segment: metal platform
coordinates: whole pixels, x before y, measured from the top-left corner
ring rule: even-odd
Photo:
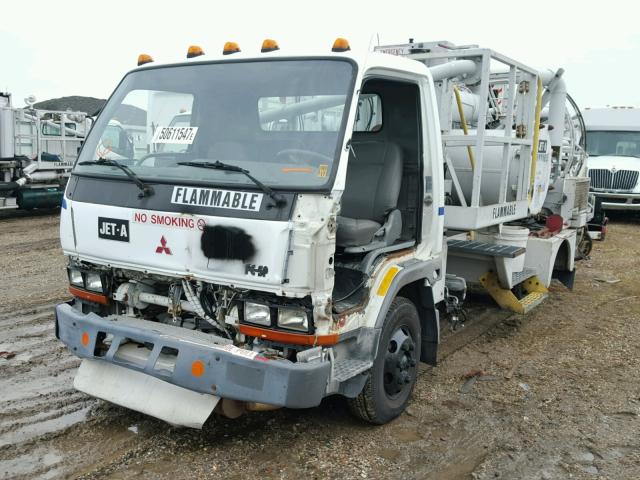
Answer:
[[[522,305],[522,314],[525,314],[532,310],[537,306],[545,301],[548,297],[548,293],[532,292],[527,295],[520,300],[520,304]]]
[[[525,268],[519,272],[512,272],[512,285],[517,285],[530,278],[536,275],[537,273],[536,269],[532,268]]]
[[[525,248],[516,246],[495,244],[486,242],[462,240],[448,240],[447,243],[449,252],[479,255],[495,257],[514,258],[525,253]]]
[[[374,362],[355,359],[346,359],[335,362],[333,366],[333,379],[341,382],[345,381],[354,376],[367,370],[372,367],[373,363]]]

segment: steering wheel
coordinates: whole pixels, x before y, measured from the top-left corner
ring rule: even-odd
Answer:
[[[301,149],[290,148],[288,149],[283,149],[276,154],[276,159],[283,159],[291,163],[299,165],[308,165],[309,163],[320,164],[328,164],[332,163],[333,159],[326,155],[317,152]]]

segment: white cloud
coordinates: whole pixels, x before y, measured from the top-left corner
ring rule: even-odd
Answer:
[[[286,0],[273,2],[152,1],[114,0],[107,2],[69,0],[65,2],[13,2],[3,6],[3,21],[0,27],[1,89],[7,87],[14,95],[14,103],[21,103],[24,96],[34,92],[40,99],[66,95],[108,96],[124,73],[133,68],[138,54],[144,52],[152,54],[158,61],[182,60],[189,44],[199,44],[208,52],[220,50],[226,40],[238,41],[243,49],[258,49],[262,38],[275,37],[284,49],[295,45],[299,49],[329,48],[335,36],[345,36],[356,46],[367,46],[372,34],[378,33],[382,43],[401,43],[413,36],[416,40],[450,40],[458,44],[475,43],[494,49],[530,65],[542,68],[565,68],[570,91],[580,105],[613,104],[640,104],[640,95],[629,85],[640,75],[640,37],[637,33],[635,3],[613,0],[593,6],[581,1],[525,3],[463,1],[449,2],[336,1],[308,2]]]

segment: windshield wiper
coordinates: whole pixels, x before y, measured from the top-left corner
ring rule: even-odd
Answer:
[[[138,195],[139,198],[154,195],[154,189],[150,186],[141,181],[139,177],[127,166],[120,163],[114,160],[104,158],[100,158],[96,160],[79,162],[78,164],[82,166],[93,165],[99,165],[112,166],[118,168],[123,171],[126,175],[141,191]]]
[[[238,172],[243,174],[248,178],[274,201],[277,208],[286,205],[286,201],[283,197],[251,175],[249,171],[238,166],[224,163],[219,161],[211,162],[204,162],[186,161],[184,162],[177,162],[178,165],[188,166],[234,172]]]

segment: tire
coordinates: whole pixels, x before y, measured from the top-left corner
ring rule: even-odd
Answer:
[[[582,232],[581,238],[577,248],[577,250],[579,258],[576,258],[579,260],[588,258],[592,250],[593,246],[593,241],[589,235],[588,226],[584,226]]]
[[[420,355],[420,323],[416,308],[411,301],[403,297],[395,297],[386,315],[378,345],[377,355],[371,368],[368,373],[368,378],[362,391],[357,397],[348,400],[349,409],[356,417],[373,424],[385,424],[400,415],[406,408],[416,383],[418,366]]]

